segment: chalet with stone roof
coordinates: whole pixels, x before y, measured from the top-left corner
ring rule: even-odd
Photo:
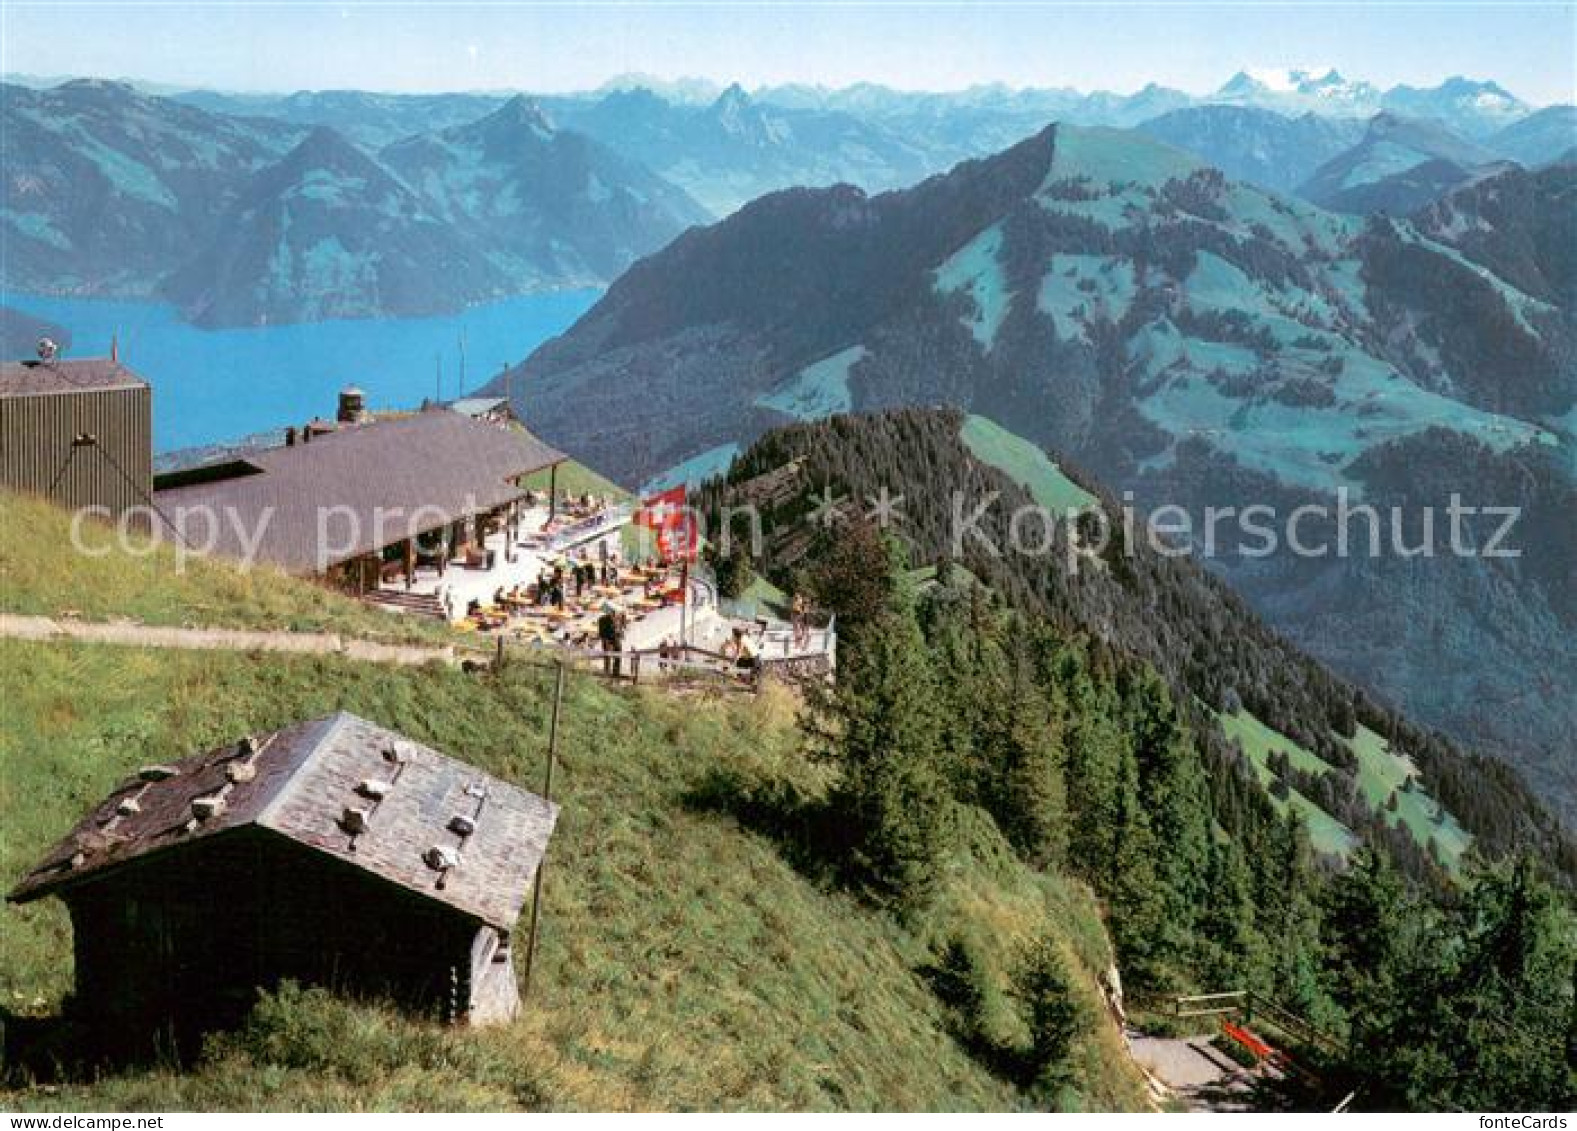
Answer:
[[[477,1024],[509,1019],[519,1008],[510,937],[544,855],[559,812],[551,802],[366,720],[344,712],[257,735],[169,765],[149,765],[122,783],[20,882],[9,898],[18,904],[57,895],[71,912],[75,957],[75,1008],[86,1022],[137,1044],[172,1035],[178,1047],[191,1047],[201,1033],[237,1022],[260,991],[287,979],[396,1003],[418,1014]]]

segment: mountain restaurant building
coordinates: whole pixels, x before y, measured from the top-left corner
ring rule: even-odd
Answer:
[[[445,563],[470,546],[479,546],[488,531],[518,522],[530,493],[522,483],[527,476],[562,463],[566,457],[518,426],[504,427],[437,407],[412,414],[364,422],[315,423],[299,432],[288,430],[284,446],[248,452],[234,459],[159,476],[155,498],[163,518],[191,549],[219,554],[251,564],[266,563],[296,575],[322,578],[337,588],[359,595],[375,590],[384,581],[413,575],[419,561]]]

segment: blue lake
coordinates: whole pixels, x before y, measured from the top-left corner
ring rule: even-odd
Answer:
[[[506,363],[516,365],[541,343],[565,330],[601,296],[598,289],[525,295],[441,317],[326,321],[258,328],[207,330],[182,323],[173,307],[157,303],[0,293],[0,302],[70,330],[68,357],[108,356],[112,338],[118,338],[120,360],[150,383],[153,389],[153,443],[157,452],[217,442],[334,413],[337,390],[350,383],[365,389],[369,407],[415,407],[424,398],[451,399],[496,377]],[[465,360],[465,388],[459,383],[462,335]]]

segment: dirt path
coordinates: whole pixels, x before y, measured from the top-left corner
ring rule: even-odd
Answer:
[[[455,663],[454,648],[411,645],[394,645],[344,637],[334,633],[301,633],[278,631],[153,626],[132,622],[92,622],[0,613],[0,637],[38,641],[75,640],[137,647],[337,655],[367,662],[417,666],[431,662]]]
[[[1147,1036],[1129,1031],[1131,1056],[1144,1070],[1193,1111],[1217,1111],[1240,1112],[1252,1110],[1253,1075],[1210,1046],[1205,1038],[1164,1038]]]

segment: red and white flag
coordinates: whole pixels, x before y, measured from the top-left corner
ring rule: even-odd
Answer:
[[[694,516],[685,510],[676,521],[658,530],[657,539],[659,550],[664,559],[671,562],[676,561],[690,562],[695,560],[698,548],[697,525]]]
[[[681,485],[646,498],[632,519],[637,525],[656,531],[659,555],[665,560],[687,562],[695,560],[699,541],[696,517],[688,506],[685,486]]]
[[[633,518],[636,525],[659,531],[670,528],[680,523],[686,516],[686,490],[683,484],[644,499]]]

